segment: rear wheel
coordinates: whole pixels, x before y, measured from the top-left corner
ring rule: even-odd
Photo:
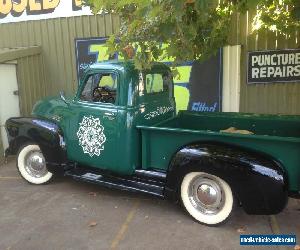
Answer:
[[[45,159],[38,145],[27,145],[20,149],[20,150],[18,154],[17,161],[17,166],[20,173],[23,178],[30,183],[35,184],[44,184],[48,182],[52,179],[53,175],[52,173],[47,170],[46,163]]]
[[[199,222],[204,224],[211,225],[216,225],[224,221],[228,218],[232,211],[233,205],[233,196],[232,191],[229,185],[223,180],[217,176],[202,172],[190,172],[184,176],[183,180],[181,184],[181,200],[183,205],[189,214]]]

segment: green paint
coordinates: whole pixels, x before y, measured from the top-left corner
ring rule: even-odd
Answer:
[[[179,66],[177,67],[176,67],[179,73],[179,77],[178,78],[176,77],[175,76],[174,81],[175,85],[177,83],[189,83],[190,79],[191,68],[193,67],[189,66]]]
[[[108,47],[104,45],[106,44],[93,44],[95,45],[91,45],[89,50],[91,50],[88,52],[92,53],[96,53],[98,54],[97,61],[97,62],[101,62],[102,61],[107,60],[109,59],[109,55],[107,54],[108,48]]]
[[[185,88],[187,87],[177,86],[175,84],[174,89],[174,91],[176,103],[176,107],[177,111],[182,110],[187,110],[190,97],[190,94],[189,89]],[[179,77],[177,79],[175,76],[174,80],[174,83],[189,83],[190,75],[192,66],[178,66],[177,69],[179,73]]]
[[[68,100],[69,104],[64,103],[60,98],[48,98],[36,104],[32,114],[37,116],[53,120],[60,116],[59,124],[64,133],[69,160],[92,166],[97,168],[106,169],[119,174],[132,174],[136,168],[167,170],[173,155],[183,146],[195,142],[220,142],[247,148],[271,156],[283,165],[288,175],[289,187],[291,191],[300,191],[300,129],[300,116],[282,116],[227,113],[197,113],[184,111],[175,116],[175,103],[173,90],[156,93],[146,94],[144,85],[140,83],[139,73],[131,62],[105,62],[107,63],[96,64],[90,67],[83,78],[77,94]],[[79,97],[86,81],[90,74],[99,73],[112,73],[118,74],[117,104],[82,102]],[[99,156],[84,153],[77,134],[85,117],[99,118],[103,127],[106,140]],[[252,131],[255,135],[244,135],[219,132],[230,127]],[[170,69],[163,64],[156,64],[150,73],[166,73]],[[93,132],[83,129],[89,137],[93,136]]]
[[[175,84],[174,89],[174,93],[176,104],[176,110],[178,111],[183,110],[187,110],[190,96],[189,90],[187,88],[180,86],[176,86]]]

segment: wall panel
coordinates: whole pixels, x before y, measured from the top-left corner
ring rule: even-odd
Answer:
[[[300,48],[300,34],[297,30],[289,37],[281,35],[275,32],[271,32],[263,31],[257,34],[252,33],[252,19],[256,11],[251,11],[243,15],[236,16],[236,21],[241,24],[240,27],[239,38],[236,38],[242,46],[241,67],[241,88],[240,111],[243,112],[266,113],[277,114],[300,114],[300,83],[279,83],[255,84],[247,85],[246,77],[247,75],[247,51],[260,50],[288,49]]]
[[[37,101],[43,97],[47,94],[43,67],[40,65],[43,65],[43,58],[39,55],[35,55],[33,56],[25,57],[18,59],[17,68],[17,76],[19,89],[20,105],[20,110],[22,115],[30,115],[32,108],[36,101]]]
[[[4,162],[4,148],[3,150],[2,140],[0,140],[0,167]],[[2,138],[1,135],[1,130],[0,133],[0,138]]]
[[[236,45],[234,46],[227,46],[223,48],[223,78],[222,110],[224,112],[239,112],[240,102],[240,63],[241,45]]]

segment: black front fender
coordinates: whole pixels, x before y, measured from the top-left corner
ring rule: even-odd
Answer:
[[[9,146],[10,147],[6,150],[6,154],[10,154],[12,155],[17,154],[18,150],[23,146],[29,143],[33,143],[39,145],[47,163],[47,167],[49,168],[62,165],[67,163],[67,159],[66,148],[62,131],[57,124],[51,121],[37,118],[22,118],[11,118],[6,121],[6,128],[8,136]],[[54,169],[49,169],[50,171],[54,171]]]
[[[192,171],[203,171],[218,176],[226,181],[231,187],[234,193],[240,201],[246,212],[250,214],[272,214],[279,213],[286,206],[288,198],[287,177],[281,165],[269,157],[257,152],[253,152],[233,146],[219,144],[215,145],[211,144],[200,144],[187,146],[178,151],[171,162],[168,173],[166,189],[166,195],[175,194],[178,190],[180,184],[185,174]]]

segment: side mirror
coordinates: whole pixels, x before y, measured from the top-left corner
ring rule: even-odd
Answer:
[[[65,92],[64,91],[60,91],[60,97],[69,107],[69,104],[66,99],[65,96]]]

